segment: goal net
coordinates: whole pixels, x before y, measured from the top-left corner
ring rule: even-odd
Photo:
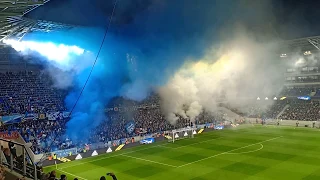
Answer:
[[[197,130],[196,128],[186,127],[187,128],[175,129],[169,132],[167,139],[168,139],[168,142],[172,142],[174,143],[175,141],[187,138],[193,138],[196,133],[197,135],[196,130]]]

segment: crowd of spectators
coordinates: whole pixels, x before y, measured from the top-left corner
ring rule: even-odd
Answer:
[[[67,180],[67,176],[64,174],[60,175],[60,179],[58,176],[57,178],[56,171],[52,171],[48,173],[47,174],[43,173],[42,172],[40,180]],[[112,177],[113,180],[117,180],[117,178],[115,174],[113,173],[107,173],[106,172],[106,176],[104,176],[102,176],[101,175],[100,180],[106,180],[106,177],[107,176],[108,176]],[[78,178],[74,178],[74,180],[78,180]]]
[[[162,113],[159,107],[141,108],[132,111],[118,112],[109,112],[108,116],[108,120],[101,123],[97,128],[92,131],[92,137],[90,138],[90,142],[97,142],[98,139],[101,142],[116,140],[122,138],[128,138],[134,136],[138,136],[142,134],[160,133],[168,130],[185,127],[190,125],[190,120],[186,118],[179,116],[177,121],[175,125],[170,124]],[[195,124],[202,124],[216,120],[221,120],[222,116],[214,115],[206,112],[202,112],[195,120]],[[129,134],[125,128],[125,125],[133,120],[135,127],[135,131]]]
[[[25,140],[27,142],[31,142],[32,146],[31,148],[35,154],[38,154],[52,151],[82,146],[87,143],[106,142],[136,136],[143,134],[160,133],[171,129],[185,127],[190,124],[190,120],[179,116],[177,123],[173,125],[169,123],[161,112],[160,107],[156,105],[155,97],[151,102],[144,101],[144,106],[136,108],[120,108],[115,111],[108,111],[105,121],[101,122],[101,124],[94,129],[91,130],[90,137],[88,138],[88,142],[82,142],[78,144],[73,143],[65,134],[67,119],[55,120],[29,120],[14,124],[8,124],[0,127],[0,131],[18,131]],[[195,120],[195,124],[202,124],[216,120],[221,120],[222,116],[212,114],[207,112],[202,112]],[[128,122],[134,122],[135,126],[135,131],[129,133],[125,127]],[[134,106],[134,103],[130,104]]]
[[[48,76],[42,73],[38,72],[8,72],[6,73],[0,73],[0,116],[7,115],[14,113],[25,114],[26,112],[31,113],[44,113],[50,111],[58,111],[65,110],[63,102],[65,94],[65,92],[56,89],[52,87],[51,81]]]
[[[290,103],[290,106],[283,112],[279,118],[281,119],[296,120],[315,121],[319,120],[320,110],[319,101],[296,101]]]
[[[39,153],[49,152],[54,150],[70,148],[72,144],[71,140],[65,139],[65,141],[60,141],[61,137],[65,134],[66,128],[66,120],[48,121],[50,120],[30,120],[28,121],[23,121],[19,123],[4,125],[0,127],[0,131],[18,131],[27,143],[32,143],[31,148],[35,154],[41,154]]]
[[[255,107],[250,107],[246,109],[245,109],[230,108],[232,111],[240,115],[252,118],[261,118],[291,120],[315,121],[316,121],[320,120],[319,116],[320,114],[320,109],[319,100],[309,101],[294,99],[290,100],[276,101],[267,109],[262,110],[262,108],[257,106]]]
[[[282,101],[284,100],[278,100],[280,101],[275,101],[273,105],[269,108],[267,110],[265,114],[265,117],[274,119],[279,118],[277,117],[280,113],[285,107],[287,103],[287,101],[286,100]]]
[[[233,104],[224,104],[220,105],[228,109],[239,115],[242,116],[253,118],[260,117],[263,115],[268,108],[268,107],[264,102],[260,103],[262,102],[260,101],[255,100],[245,105],[238,105],[234,107]]]

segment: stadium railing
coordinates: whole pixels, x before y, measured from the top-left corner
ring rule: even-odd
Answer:
[[[12,171],[14,171],[20,174],[25,177],[31,178],[37,180],[38,178],[38,173],[36,164],[33,161],[25,146],[25,145],[6,139],[0,138],[1,149],[0,154],[0,164],[5,166],[9,168]]]

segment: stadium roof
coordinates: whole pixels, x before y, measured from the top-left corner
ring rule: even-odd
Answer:
[[[311,36],[313,37],[308,37],[296,39],[284,41],[282,46],[283,48],[281,51],[281,53],[288,53],[300,51],[302,52],[309,51],[319,51],[320,49],[320,36]]]
[[[0,42],[7,38],[13,38],[22,39],[27,33],[36,31],[49,32],[54,30],[69,29],[75,26],[65,24],[48,21],[31,19],[25,17],[26,14],[50,1],[51,0],[2,0],[0,3]]]

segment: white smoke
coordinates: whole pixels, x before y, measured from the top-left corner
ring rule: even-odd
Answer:
[[[17,51],[20,52],[25,53],[28,51],[32,51],[37,52],[41,55],[45,57],[50,61],[54,61],[60,64],[68,64],[68,60],[72,58],[70,57],[74,55],[78,56],[83,54],[85,50],[81,48],[76,46],[70,46],[62,44],[58,44],[58,45],[51,42],[46,42],[26,41],[19,41],[12,39],[6,39],[8,40],[3,40],[4,43],[9,45]]]
[[[189,108],[188,109],[186,113],[187,116],[191,118],[189,119],[192,121],[194,121],[197,116],[202,112],[202,107],[199,103],[198,101],[195,101],[191,103]]]
[[[67,89],[73,86],[73,82],[76,75],[86,69],[92,65],[95,58],[93,54],[89,51],[85,51],[85,50],[77,46],[73,45],[72,46],[61,44],[57,44],[50,42],[26,41],[19,41],[12,39],[8,39],[3,41],[5,44],[9,45],[18,52],[19,52],[23,55],[32,55],[32,57],[38,57],[39,61],[34,60],[38,58],[32,58],[31,63],[40,63],[45,65],[44,72],[49,75],[52,79],[54,88],[63,89]]]
[[[177,115],[184,117],[188,116],[192,122],[204,109],[215,113],[222,94],[224,94],[227,101],[232,104],[243,106],[249,103],[248,98],[264,97],[273,95],[280,90],[283,84],[283,72],[284,68],[278,57],[277,50],[277,43],[269,41],[265,41],[261,43],[246,34],[238,34],[233,39],[222,43],[219,48],[210,48],[202,59],[190,60],[174,74],[164,86],[158,90],[162,100],[162,109],[168,120],[174,124],[178,119]]]
[[[47,68],[43,71],[46,73],[52,78],[53,83],[53,87],[59,89],[67,89],[73,86],[73,76],[74,76],[73,72],[69,71],[65,71],[53,66],[51,66]]]

